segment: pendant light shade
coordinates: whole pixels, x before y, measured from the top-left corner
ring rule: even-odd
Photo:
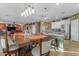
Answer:
[[[20,16],[27,17],[35,13],[35,9],[32,7],[30,6],[32,5],[28,5],[28,7],[20,14],[22,15]]]

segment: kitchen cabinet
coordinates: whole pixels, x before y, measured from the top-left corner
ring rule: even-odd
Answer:
[[[32,25],[32,33],[35,34],[36,32],[36,26],[34,25]]]

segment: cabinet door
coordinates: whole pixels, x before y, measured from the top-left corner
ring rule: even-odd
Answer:
[[[34,25],[32,25],[32,33],[35,34],[36,32],[36,26]]]
[[[74,20],[72,21],[71,22],[71,40],[78,41],[78,20]]]

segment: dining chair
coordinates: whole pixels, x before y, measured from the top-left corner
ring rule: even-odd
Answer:
[[[47,40],[49,41],[43,41],[42,44],[42,55],[45,55],[43,56],[48,55],[49,55],[51,44],[51,40]],[[40,56],[40,46],[38,46],[34,48],[33,47],[32,51],[31,51],[33,56]]]
[[[57,39],[51,39],[51,49],[54,49],[56,51],[58,48],[58,43]]]
[[[19,55],[21,56],[25,56],[30,49],[30,44],[28,43],[29,44],[25,43],[20,45],[19,46],[20,50],[19,48]],[[24,42],[29,39],[26,39],[25,35],[26,36],[24,33],[16,33],[15,36],[15,41],[19,43],[18,44],[22,42]]]
[[[6,56],[10,55],[8,56],[10,56],[14,54],[16,55],[14,56],[18,55],[18,50],[19,48],[17,44],[16,46],[16,42],[15,44],[11,39],[6,36],[5,37],[5,33],[4,36],[1,37],[1,43],[3,52],[5,55]]]

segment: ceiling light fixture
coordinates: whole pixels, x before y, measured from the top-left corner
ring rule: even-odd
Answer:
[[[44,18],[45,20],[48,19],[47,14],[46,16],[47,8],[44,8],[45,13]]]
[[[59,3],[56,3],[57,6],[59,6]]]
[[[35,9],[32,7],[30,6],[32,5],[28,5],[28,6],[21,14],[21,16],[27,17],[35,13]]]
[[[58,19],[58,17],[55,18]]]
[[[44,17],[45,21],[48,17]]]

